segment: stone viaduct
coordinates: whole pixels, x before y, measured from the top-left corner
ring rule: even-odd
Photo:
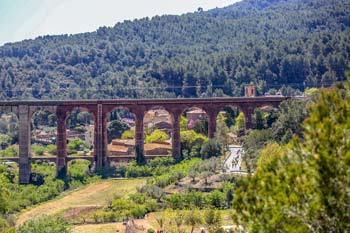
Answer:
[[[156,100],[152,99],[138,99],[100,100],[54,101],[32,100],[34,101],[4,101],[0,102],[0,112],[7,113],[13,113],[18,117],[19,137],[19,158],[11,158],[6,160],[16,161],[19,165],[19,182],[25,184],[29,182],[31,170],[31,161],[36,159],[31,158],[30,143],[31,139],[30,132],[30,124],[32,116],[37,110],[47,110],[57,115],[57,154],[56,158],[50,158],[55,160],[57,168],[57,175],[65,175],[67,170],[67,162],[73,158],[67,157],[66,141],[66,121],[71,112],[75,109],[82,109],[91,113],[95,123],[94,150],[94,156],[88,159],[95,163],[96,168],[102,168],[112,161],[130,160],[133,157],[107,156],[107,134],[106,125],[110,113],[117,108],[125,108],[135,115],[135,145],[138,150],[143,152],[144,144],[143,121],[145,113],[149,110],[157,108],[161,108],[167,111],[171,114],[173,120],[172,137],[172,154],[175,159],[179,159],[181,155],[180,132],[180,116],[187,108],[196,107],[203,109],[206,113],[208,118],[208,133],[210,138],[214,138],[216,127],[216,118],[219,112],[226,107],[237,107],[244,113],[245,119],[246,129],[252,128],[252,115],[255,108],[268,105],[277,108],[282,101],[290,97],[272,96],[274,97],[249,97],[227,98],[174,99],[162,99]]]

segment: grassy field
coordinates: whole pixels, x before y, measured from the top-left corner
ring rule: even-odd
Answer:
[[[119,233],[125,232],[125,226],[121,223],[109,223],[107,224],[92,224],[78,225],[74,227],[72,233],[110,233],[121,232]]]
[[[75,211],[80,213],[101,208],[106,205],[107,201],[117,195],[121,197],[136,192],[136,188],[145,184],[146,180],[144,179],[111,179],[109,180],[105,180],[91,184],[83,188],[65,193],[56,199],[32,208],[21,213],[17,218],[16,225],[19,225],[30,219],[39,217],[43,215],[48,215],[60,213],[64,213],[65,215],[74,214]]]

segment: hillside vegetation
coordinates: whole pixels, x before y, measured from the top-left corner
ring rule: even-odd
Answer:
[[[43,99],[118,98],[202,97],[207,96],[241,96],[243,91],[242,84],[252,82],[258,85],[258,94],[281,89],[284,94],[294,94],[296,89],[302,90],[307,86],[331,85],[335,80],[345,80],[345,70],[349,69],[350,39],[350,2],[346,0],[329,1],[325,0],[272,0],[268,1],[246,0],[225,8],[211,10],[206,12],[200,11],[179,16],[165,15],[118,23],[113,27],[101,27],[96,32],[73,35],[45,36],[32,40],[9,44],[0,47],[0,99],[26,99],[30,98]]]

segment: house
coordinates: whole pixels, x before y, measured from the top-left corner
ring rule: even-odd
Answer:
[[[171,155],[172,145],[171,147],[170,143],[162,142],[152,142],[154,143],[149,143],[144,145],[144,150],[145,156],[150,155]]]
[[[188,119],[188,126],[187,124],[188,129],[193,129],[195,125],[196,121],[202,120],[206,118],[206,112],[201,109],[193,109],[195,110],[191,110],[187,112],[186,111],[186,116]]]
[[[114,156],[133,155],[135,154],[135,141],[131,139],[113,139],[110,145],[109,143],[107,147],[108,154]]]

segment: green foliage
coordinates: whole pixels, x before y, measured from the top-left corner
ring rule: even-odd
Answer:
[[[198,120],[196,120],[193,128],[193,129],[196,133],[201,134],[205,136],[208,135],[208,119],[206,118]]]
[[[108,142],[110,143],[113,139],[117,138],[121,138],[123,133],[128,130],[130,130],[130,128],[125,122],[118,120],[114,120],[110,122],[107,129],[107,134]]]
[[[127,130],[123,132],[121,136],[121,139],[134,139],[135,137],[135,130]]]
[[[34,220],[30,220],[26,222],[22,225],[17,228],[15,232],[22,233],[67,233],[71,232],[71,228],[69,224],[62,218],[64,217],[55,217],[47,216]]]
[[[271,129],[265,129],[263,130],[251,130],[244,138],[243,146],[244,150],[243,160],[246,164],[247,170],[249,173],[254,171],[256,168],[256,166],[259,156],[261,148],[262,150],[266,144],[273,140],[273,135]]]
[[[222,9],[214,9],[208,12],[200,11],[179,16],[168,15],[159,17],[147,18],[117,24],[113,27],[101,27],[96,32],[74,35],[47,36],[21,42],[8,44],[0,47],[1,81],[1,99],[15,98],[20,99],[37,98],[50,99],[62,99],[136,98],[227,96],[242,96],[242,84],[253,82],[258,85],[258,93],[263,94],[272,88],[285,89],[284,85],[293,84],[294,88],[301,90],[308,86],[324,84],[329,85],[336,80],[341,80],[345,78],[344,72],[348,65],[349,4],[348,0],[330,1],[316,0],[312,2],[298,0],[294,1],[244,1]],[[28,86],[32,88],[26,90],[14,91]],[[80,120],[84,122],[84,116],[79,116]],[[284,92],[298,92],[293,89]]]
[[[70,140],[68,144],[67,145],[67,153],[69,154],[73,154],[78,152],[76,151],[83,150],[85,146],[85,142],[81,139],[79,138],[75,138],[71,140]]]
[[[168,139],[168,135],[165,132],[158,129],[155,129],[151,134],[147,136],[145,141],[147,142],[145,143],[150,143],[158,141],[159,142],[163,142],[167,140]]]
[[[208,140],[209,139],[205,136],[201,134],[197,133],[193,130],[187,130],[185,131],[181,131],[180,133],[181,141],[181,145],[182,151],[186,151],[189,152],[190,157],[200,157],[200,152],[201,146],[204,142]]]
[[[245,128],[245,120],[243,112],[240,112],[238,116],[237,116],[235,120],[236,124],[234,126],[234,130],[237,132],[243,131]]]
[[[218,157],[222,155],[224,151],[222,143],[220,141],[216,139],[209,139],[208,141],[204,142],[201,148],[201,151],[200,151],[202,159],[208,159],[212,157]]]
[[[45,150],[45,146],[37,144],[35,144],[31,146],[31,149],[35,156],[42,156],[44,154]]]
[[[89,162],[76,161],[72,161],[70,165],[69,175],[65,181],[56,179],[56,169],[50,165],[43,163],[38,164],[32,163],[32,173],[31,178],[32,184],[26,185],[18,185],[18,170],[17,165],[10,166],[0,165],[0,220],[3,213],[6,216],[10,216],[14,213],[20,211],[24,208],[50,200],[57,196],[68,188],[74,188],[93,181],[100,178],[95,176],[91,177],[84,172]],[[11,226],[12,222],[5,217],[6,225]],[[34,185],[34,181],[37,183],[38,179],[42,179],[40,186]],[[37,223],[31,223],[29,227],[37,227]]]
[[[202,217],[200,213],[197,209],[194,209],[186,213],[185,218],[185,223],[191,226],[191,233],[194,231],[194,227],[195,227],[202,223],[203,221]]]
[[[275,231],[288,232],[347,232],[350,228],[349,192],[344,191],[350,187],[349,173],[350,169],[350,145],[349,140],[343,140],[350,134],[350,121],[349,117],[350,107],[350,85],[347,83],[339,89],[331,91],[322,91],[318,100],[310,109],[310,115],[306,120],[304,124],[303,140],[295,139],[288,145],[281,148],[275,144],[270,145],[262,151],[262,155],[258,170],[253,176],[249,177],[246,183],[242,182],[234,200],[234,207],[236,211],[234,218],[239,224],[244,225],[247,231],[254,232],[262,231],[267,232]]]
[[[203,218],[205,223],[210,230],[214,228],[214,229],[217,228],[221,227],[222,218],[220,212],[216,210],[212,209],[209,209],[204,212],[204,218]]]
[[[229,138],[228,134],[229,132],[229,128],[227,124],[227,117],[226,117],[220,112],[217,117],[216,123],[216,127],[215,138],[219,141],[225,146],[229,144]]]
[[[57,153],[57,146],[52,144],[48,145],[47,145],[46,149],[48,153],[52,155],[56,155]]]
[[[8,147],[4,150],[1,150],[0,153],[0,157],[18,157],[19,155],[19,149],[18,145],[12,145]]]
[[[276,122],[274,122],[272,126],[272,130],[275,140],[285,144],[289,142],[294,135],[299,136],[297,137],[302,137],[302,123],[308,115],[308,107],[312,102],[312,100],[288,100],[281,103],[279,107],[279,110]]]
[[[181,115],[180,118],[180,131],[184,131],[188,130],[188,120],[185,116]]]
[[[4,148],[8,147],[11,143],[12,142],[12,138],[9,136],[4,134],[0,134],[0,148]]]

